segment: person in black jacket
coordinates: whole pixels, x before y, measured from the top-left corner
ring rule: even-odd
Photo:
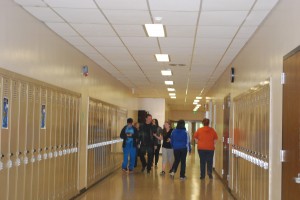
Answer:
[[[142,171],[143,173],[145,169],[147,166],[147,173],[149,174],[151,170],[153,159],[153,152],[157,147],[157,139],[152,135],[155,134],[157,130],[155,126],[152,123],[152,115],[148,114],[147,114],[146,118],[146,122],[142,125],[141,124],[139,132],[140,152],[140,159],[142,163]],[[147,152],[147,163],[145,159],[145,155]]]
[[[123,158],[122,169],[124,172],[128,172],[128,156],[130,157],[129,170],[129,172],[133,172],[135,161],[136,150],[138,135],[137,129],[132,125],[133,121],[133,119],[132,118],[128,118],[127,121],[127,125],[123,127],[122,132],[121,130],[120,136],[123,140],[123,146],[122,144],[123,149],[123,153],[124,157]]]

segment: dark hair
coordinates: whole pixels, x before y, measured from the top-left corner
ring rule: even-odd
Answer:
[[[210,122],[211,121],[207,118],[204,118],[202,121],[202,122],[204,126],[208,126]]]
[[[132,118],[128,118],[127,121],[127,123],[133,123],[133,119]]]
[[[152,116],[151,114],[147,114],[145,118],[148,118],[149,116],[153,117]]]
[[[176,129],[185,129],[185,121],[183,120],[179,120],[177,123]]]
[[[159,124],[157,119],[156,119],[152,119],[155,121],[155,124],[158,128]]]

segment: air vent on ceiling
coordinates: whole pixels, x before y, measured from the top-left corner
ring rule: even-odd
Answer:
[[[185,64],[176,64],[172,63],[174,64],[169,64],[169,66],[173,66],[176,67],[174,66],[184,67],[187,65]]]

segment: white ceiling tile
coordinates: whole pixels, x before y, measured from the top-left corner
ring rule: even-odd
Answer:
[[[231,39],[225,38],[220,39],[218,38],[197,38],[196,44],[196,48],[211,49],[217,49],[221,50],[222,49],[226,49],[230,43],[231,41]]]
[[[229,49],[232,48],[240,49],[245,45],[248,40],[249,39],[239,39],[235,38],[231,44]]]
[[[159,53],[159,49],[158,46],[156,47],[128,47],[129,51],[134,55],[153,55],[157,53],[158,51]]]
[[[141,47],[145,48],[146,47],[153,48],[157,48],[158,46],[157,40],[156,38],[144,37],[123,37],[120,39],[122,39],[126,46],[131,47]]]
[[[202,7],[203,11],[211,11],[211,10],[215,11],[226,10],[230,11],[237,10],[243,10],[247,11],[250,10],[255,0],[203,0],[203,2]]]
[[[122,54],[110,53],[111,54],[105,53],[101,53],[103,56],[112,61],[116,61],[129,62],[133,60],[130,54],[126,53]]]
[[[121,0],[96,0],[97,5],[98,4],[101,9],[108,10],[148,10],[147,3],[145,0],[125,0],[127,1]]]
[[[174,47],[180,48],[182,47],[186,47],[191,48],[193,47],[194,39],[195,38],[173,38],[167,37],[169,38],[159,38],[159,42],[160,42],[162,48],[167,47],[171,48]],[[161,52],[164,53],[166,52]]]
[[[24,9],[25,9],[35,17],[44,22],[63,22],[65,21],[61,18],[54,12],[48,7],[31,7],[25,6]]]
[[[75,36],[61,36],[70,43],[75,46],[81,46],[88,45],[88,43],[83,39],[81,38],[83,37]]]
[[[120,37],[145,37],[146,35],[145,31],[142,25],[141,24],[139,25],[115,25],[113,26],[115,29],[117,33]]]
[[[269,11],[268,11],[262,10],[264,11],[252,11],[248,17],[247,18],[244,24],[244,26],[256,26],[260,25],[263,20],[264,20],[267,15],[268,15]]]
[[[54,8],[55,11],[68,22],[71,23],[87,23],[92,24],[90,23],[108,24],[107,20],[105,18],[98,9],[79,9],[61,8]]]
[[[206,12],[201,12],[199,23],[200,26],[240,26],[240,25],[246,17],[248,13],[247,11],[208,11]]]
[[[71,24],[75,30],[79,32],[80,35],[85,36],[92,36],[105,37],[105,36],[109,37],[116,36],[114,31],[111,27],[110,25],[94,24]]]
[[[141,54],[137,54],[133,55],[135,59],[139,62],[140,61],[150,61],[155,62],[156,60],[155,56],[153,55],[155,54],[143,54],[145,55]]]
[[[99,47],[122,47],[124,46],[120,39],[117,37],[86,37],[86,40],[92,45],[98,48]]]
[[[78,36],[78,34],[66,23],[46,23],[46,25],[59,35],[64,36]]]
[[[15,2],[23,6],[46,6],[46,4],[41,0],[14,0]]]
[[[233,37],[236,33],[239,27],[237,26],[199,26],[198,28],[197,37],[204,38],[233,38]]]
[[[157,17],[162,17],[162,19],[161,23],[167,26],[170,25],[174,25],[181,26],[179,25],[188,26],[195,26],[197,22],[198,14],[198,12],[180,12],[162,11],[152,11],[152,16]]]
[[[169,26],[165,26],[166,32],[167,37],[194,37],[195,35],[196,27],[194,26],[175,26],[167,25]]]
[[[120,25],[141,25],[149,23],[152,23],[149,13],[149,11],[128,10],[127,10],[104,10],[104,12],[108,20],[111,24],[115,25],[119,24]]]
[[[257,0],[257,1],[253,9],[256,10],[270,10],[276,5],[279,0]]]
[[[43,1],[49,5],[49,6],[59,8],[97,8],[95,2],[94,4],[93,0],[45,0]]]
[[[186,1],[178,0],[171,0],[173,1],[167,0],[149,0],[150,9],[153,10],[173,11],[198,11],[200,7],[200,1],[202,0],[190,0]]]
[[[134,61],[126,60],[127,61],[121,60],[111,60],[111,62],[116,68],[120,69],[120,70],[125,68],[126,69],[135,69],[135,70],[139,69],[137,65]]]
[[[97,54],[97,52],[94,48],[89,45],[82,45],[84,46],[80,45],[76,45],[78,46],[74,46],[81,51],[83,53],[87,55],[92,54]]]
[[[117,54],[115,55],[123,54],[127,54],[128,56],[128,52],[126,48],[124,47],[97,47],[97,50],[102,53],[105,54]]]
[[[165,46],[160,48],[163,50],[161,51],[167,53],[171,55],[177,54],[188,55],[192,55],[192,48],[184,47],[179,48],[175,47],[171,47]]]
[[[242,26],[237,35],[236,34],[236,38],[242,39],[246,39],[250,38],[255,31],[256,31],[257,27],[258,26]]]

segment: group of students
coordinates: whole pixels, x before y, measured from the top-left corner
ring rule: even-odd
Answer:
[[[123,140],[123,156],[122,171],[131,173],[136,166],[137,162],[137,158],[139,155],[142,165],[142,173],[147,169],[147,173],[150,173],[153,165],[153,157],[155,157],[154,162],[156,168],[158,162],[160,149],[162,144],[162,168],[161,175],[165,175],[167,163],[168,163],[170,168],[169,172],[170,176],[174,178],[174,176],[177,170],[179,163],[181,163],[180,174],[180,179],[182,180],[186,179],[185,173],[186,169],[186,157],[188,152],[191,153],[190,135],[186,130],[184,120],[179,120],[175,129],[172,129],[170,122],[166,121],[164,124],[163,129],[158,125],[158,119],[152,119],[152,115],[148,114],[144,124],[134,123],[132,118],[127,118],[127,125],[125,125],[121,131],[120,136]],[[213,128],[208,127],[209,123],[209,119],[204,118],[202,122],[204,126],[196,131],[193,137],[198,144],[198,152],[200,159],[200,172],[201,174],[200,179],[204,179],[206,170],[206,163],[207,165],[207,170],[209,178],[212,178],[212,170],[215,141],[219,138]],[[128,156],[131,158],[128,164]],[[145,156],[147,153],[147,162]]]

